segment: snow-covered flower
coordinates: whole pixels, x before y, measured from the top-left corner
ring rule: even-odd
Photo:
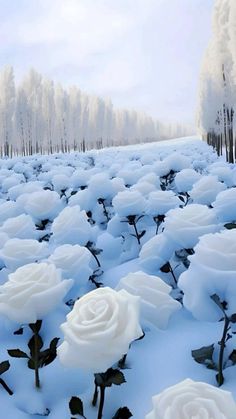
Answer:
[[[218,217],[221,222],[229,222],[236,221],[236,188],[231,188],[221,192],[217,195],[216,199],[212,204],[213,207]]]
[[[174,193],[173,191],[156,191],[150,193],[147,203],[147,208],[146,213],[153,216],[161,215],[165,215],[167,211],[174,208],[179,207],[182,202],[180,200]]]
[[[78,279],[79,283],[89,280],[88,279],[93,272],[91,266],[91,262],[92,256],[90,251],[85,247],[78,245],[65,244],[56,248],[53,254],[47,259],[54,264],[58,268],[62,270],[62,274],[64,278],[69,278]]]
[[[5,233],[11,238],[15,238],[28,239],[35,238],[37,234],[36,229],[36,227],[30,215],[22,214],[16,217],[10,218],[5,221],[0,229],[0,231]]]
[[[12,320],[19,323],[34,323],[39,319],[41,319],[57,305],[61,301],[73,284],[73,280],[62,280],[61,273],[53,264],[43,263],[32,263],[18,268],[15,272],[10,274],[7,282],[0,286],[0,313],[4,314]]]
[[[4,246],[0,252],[0,257],[3,261],[6,267],[11,270],[14,270],[23,265],[30,263],[35,262],[45,257],[47,252],[46,247],[46,243],[40,243],[36,240],[30,239],[22,239],[14,238],[8,240],[4,245]]]
[[[210,297],[215,294],[219,295],[220,300],[227,302],[227,312],[230,314],[236,313],[236,229],[231,230],[225,230],[219,233],[205,235],[200,238],[199,242],[195,248],[195,254],[189,257],[191,263],[189,268],[186,272],[182,273],[179,279],[179,286],[184,292],[184,296],[183,301],[185,306],[197,319],[209,321],[217,321],[222,317],[222,313],[216,304]]]
[[[115,197],[112,202],[114,208],[118,215],[122,217],[126,217],[132,215],[138,215],[142,214],[145,210],[146,206],[146,201],[145,199],[140,192],[136,191],[125,190],[127,191],[122,191],[118,193]]]
[[[191,166],[191,162],[190,158],[178,152],[172,152],[164,159],[164,163],[169,167],[169,169],[175,171],[173,172],[178,172],[186,168],[188,168]]]
[[[22,214],[23,210],[16,202],[12,201],[7,201],[0,204],[0,222],[1,224],[5,222],[8,218],[12,218]]]
[[[189,169],[184,169],[177,173],[175,177],[175,184],[178,192],[187,192],[191,190],[194,184],[195,183],[200,179],[201,175],[193,169],[191,169],[187,168]]]
[[[88,293],[75,302],[73,309],[67,316],[67,321],[61,325],[61,327],[65,337],[63,343],[59,346],[58,351],[59,359],[65,366],[72,367],[78,367],[88,369],[94,372],[104,372],[122,357],[128,351],[130,343],[142,335],[142,331],[139,324],[139,299],[123,290],[118,292],[108,287],[100,288]]]
[[[139,255],[139,264],[142,268],[151,273],[158,271],[159,269],[169,261],[172,256],[175,249],[173,242],[169,240],[164,233],[162,233],[155,236],[145,243],[142,248]]]
[[[85,211],[81,211],[79,205],[74,206],[70,207],[69,206],[63,209],[58,216],[54,219],[51,230],[52,231],[54,240],[58,243],[63,244],[79,244],[83,247],[91,238],[91,227],[88,221],[88,218]]]
[[[181,308],[181,304],[172,298],[169,294],[172,288],[168,285],[159,277],[147,274],[141,271],[130,273],[126,276],[122,278],[116,288],[117,290],[124,289],[128,292],[141,298],[140,304],[141,308],[141,315],[145,320],[159,328],[164,329],[167,327],[170,316],[176,311]]]
[[[226,189],[226,185],[220,182],[219,182],[216,176],[212,176],[210,175],[208,176],[204,176],[193,185],[193,187],[189,193],[194,203],[209,205],[214,201],[218,193]]]
[[[166,218],[164,224],[165,231],[165,235],[176,244],[179,249],[189,249],[194,247],[198,241],[200,236],[209,233],[219,231],[221,227],[213,210],[209,209],[207,206],[198,204],[191,204],[183,208],[178,208],[171,210],[167,213]]]
[[[43,190],[41,191],[37,191],[33,193],[28,195],[28,197],[24,206],[26,212],[34,218],[38,220],[47,220],[45,219],[53,220],[57,214],[61,211],[62,207],[62,203],[59,195],[57,192],[48,190]]]
[[[230,392],[222,390],[206,383],[202,382],[196,382],[190,379],[185,380],[168,388],[159,394],[153,397],[153,410],[144,419],[235,419],[236,415],[236,404]]]

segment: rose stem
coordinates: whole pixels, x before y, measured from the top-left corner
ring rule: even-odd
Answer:
[[[219,359],[218,370],[217,381],[220,387],[224,382],[223,369],[224,350],[226,346],[225,344],[227,336],[228,329],[230,321],[230,320],[225,314],[224,323],[224,327],[222,337],[219,343],[220,347]]]
[[[8,387],[4,380],[0,378],[0,383],[6,391],[7,391],[9,395],[13,395],[13,394],[12,390]]]
[[[98,414],[97,419],[102,419],[103,407],[104,407],[105,395],[105,386],[99,386],[100,390],[100,400]]]
[[[98,388],[97,384],[95,384],[95,388],[93,397],[92,401],[92,405],[95,406],[97,405],[98,392]]]
[[[171,265],[169,262],[169,266],[170,272],[173,278],[176,285],[177,285],[177,280]]]
[[[38,339],[37,341],[38,334],[35,330],[34,332],[34,361],[35,379],[35,384],[36,388],[40,388],[39,370],[38,362],[39,358]]]
[[[139,246],[140,245],[140,241],[139,236],[137,229],[137,228],[136,224],[135,219],[132,224],[134,226],[136,237],[138,241]]]
[[[95,259],[99,268],[101,267],[101,265],[96,255],[92,250],[91,248],[86,246],[87,248],[93,256]]]

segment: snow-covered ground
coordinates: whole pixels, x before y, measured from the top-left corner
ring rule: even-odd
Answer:
[[[144,419],[152,410],[152,396],[188,378],[217,386],[215,370],[204,366],[204,362],[218,368],[220,347],[224,323],[221,317],[230,319],[224,355],[224,383],[220,389],[231,391],[236,401],[235,355],[234,318],[236,311],[236,231],[233,227],[236,220],[236,166],[227,164],[199,139],[194,137],[158,143],[107,149],[80,154],[22,157],[0,160],[0,327],[1,333],[0,362],[9,360],[11,367],[1,375],[14,394],[10,395],[0,386],[1,418],[20,419],[38,418],[45,414],[51,419],[65,419],[78,416],[69,412],[69,401],[73,395],[83,400],[85,418],[97,419],[97,408],[91,405],[94,388],[94,372],[101,372],[98,366],[106,361],[106,352],[117,363],[124,353],[122,339],[130,333],[133,337],[126,345],[141,335],[136,320],[136,299],[129,297],[131,310],[126,313],[124,289],[133,295],[140,296],[140,324],[145,334],[144,338],[133,342],[129,350],[123,372],[127,382],[107,389],[103,419],[111,419],[119,408],[127,405],[135,419]],[[46,349],[53,338],[60,337],[58,355],[54,361],[39,369],[41,388],[37,390],[34,385],[34,370],[27,367],[27,357],[10,357],[7,351],[16,348],[29,354],[28,342],[33,332],[27,325],[43,319],[40,333]],[[83,295],[95,289],[99,285],[116,289],[120,299],[118,304],[110,289],[99,301],[99,307],[80,308],[82,317],[87,315],[88,332],[81,326],[67,324],[61,328],[76,299],[83,306]],[[190,351],[215,344],[212,359],[206,357],[201,364],[194,361]],[[102,327],[107,327],[103,343],[96,331]],[[77,367],[76,355],[80,364],[88,364],[91,356],[91,369]],[[118,310],[117,303],[121,313],[110,316],[110,309]],[[86,336],[81,344],[81,333]],[[118,328],[120,339],[115,338]]]

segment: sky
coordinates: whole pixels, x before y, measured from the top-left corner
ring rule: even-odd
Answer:
[[[198,89],[198,80],[202,58],[210,37],[211,27],[211,17],[214,0],[4,0],[0,0],[0,68],[6,65],[13,65],[17,83],[29,69],[33,67],[44,75],[65,86],[76,85],[85,92],[111,98],[115,106],[143,111],[164,121],[172,121],[181,123],[194,124]]]

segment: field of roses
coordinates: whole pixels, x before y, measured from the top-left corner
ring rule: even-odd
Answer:
[[[129,419],[236,419],[236,166],[225,162],[223,157],[219,158],[208,145],[195,137],[181,140],[88,152],[44,156],[18,157],[0,160],[0,393],[1,418],[13,419],[36,419],[42,417],[53,419]]]

